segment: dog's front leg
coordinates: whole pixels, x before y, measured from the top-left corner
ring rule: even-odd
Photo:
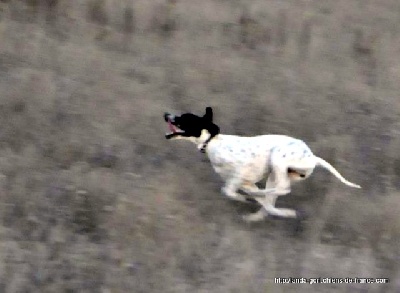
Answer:
[[[283,168],[283,170],[279,170],[279,168],[275,168],[275,171],[273,175],[275,179],[274,182],[275,186],[273,196],[268,196],[264,199],[255,198],[265,209],[268,214],[274,216],[286,218],[297,218],[298,214],[295,210],[291,209],[283,208],[275,208],[275,201],[278,196],[284,195],[290,193],[291,189],[291,183],[286,173],[286,168]],[[270,199],[273,198],[273,200]]]
[[[254,193],[264,193],[265,198],[261,198],[257,197],[254,198],[257,202],[263,206],[264,211],[259,211],[256,213],[245,216],[243,220],[250,221],[258,221],[263,219],[267,215],[285,218],[297,218],[298,214],[295,210],[284,208],[275,208],[275,202],[277,197],[283,195],[290,193],[290,181],[285,172],[278,172],[277,167],[274,176],[277,179],[272,181],[273,180],[268,179],[265,190],[259,189],[254,185],[252,189],[257,188]],[[273,188],[269,188],[273,186]]]
[[[225,186],[221,189],[222,193],[231,199],[238,201],[245,202],[247,202],[246,198],[237,192],[241,184],[241,182],[240,177],[235,177],[226,182]]]
[[[242,216],[243,220],[250,223],[251,222],[258,222],[263,220],[268,214],[266,210],[265,211],[264,207],[263,207],[259,209],[259,211]]]
[[[256,184],[252,183],[248,183],[244,184],[241,186],[241,190],[248,194],[248,195],[256,197],[260,197],[264,198],[268,195],[275,194],[276,190],[275,185],[274,176],[275,175],[271,174],[269,175],[266,181],[265,189],[260,189]],[[273,204],[274,206],[275,202],[274,200]]]

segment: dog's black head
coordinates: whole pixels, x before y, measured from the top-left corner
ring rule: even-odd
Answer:
[[[190,113],[186,113],[179,116],[174,115],[169,113],[164,113],[164,119],[168,124],[170,132],[165,135],[167,139],[182,137],[180,138],[198,138],[202,135],[202,130],[207,130],[211,136],[208,141],[213,137],[219,133],[219,127],[213,123],[213,112],[211,107],[207,107],[206,112],[204,116],[198,116],[194,114]]]

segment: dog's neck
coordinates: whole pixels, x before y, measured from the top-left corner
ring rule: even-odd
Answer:
[[[201,149],[206,141],[210,138],[211,134],[207,130],[203,129],[201,133],[200,137],[182,137],[182,136],[176,139],[179,139],[186,140],[190,141],[196,145],[198,149]],[[213,138],[211,141],[217,138],[219,136],[217,135],[213,137]]]

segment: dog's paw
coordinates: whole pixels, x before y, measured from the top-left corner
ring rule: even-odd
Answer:
[[[306,220],[308,218],[308,214],[302,209],[297,209],[296,212],[296,219],[300,221]]]
[[[297,236],[302,234],[303,231],[304,233],[305,227],[305,223],[308,218],[308,217],[307,213],[303,210],[302,209],[298,209],[297,211],[296,209],[296,218],[293,219],[293,221],[291,221],[292,225],[292,230],[293,236]]]

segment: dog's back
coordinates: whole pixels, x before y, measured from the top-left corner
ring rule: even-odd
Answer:
[[[263,135],[251,137],[246,137],[231,135],[219,135],[210,142],[207,149],[207,153],[214,169],[219,174],[225,179],[233,177],[238,171],[247,180],[255,182],[261,180],[267,171],[271,154],[274,149],[282,145],[287,145],[291,143],[296,144],[301,143],[301,141],[285,135]]]

